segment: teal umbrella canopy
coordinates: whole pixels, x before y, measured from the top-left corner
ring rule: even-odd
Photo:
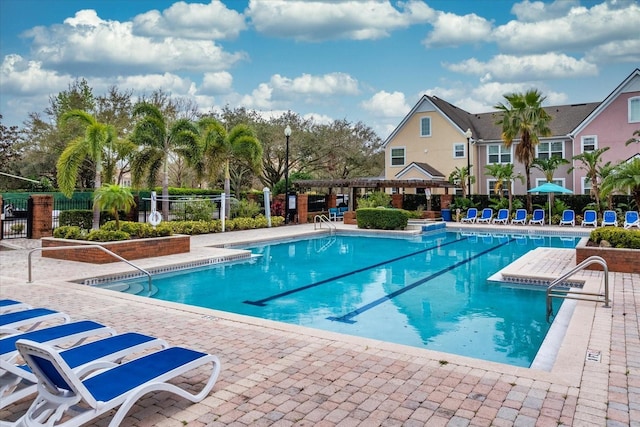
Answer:
[[[551,194],[554,193],[569,194],[573,194],[573,191],[559,185],[549,182],[533,188],[527,191],[530,193],[547,193],[549,196],[549,203],[548,201],[549,209],[549,225],[551,225],[551,213],[552,215],[551,206]]]

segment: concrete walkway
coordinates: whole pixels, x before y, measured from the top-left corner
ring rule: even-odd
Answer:
[[[122,426],[552,426],[640,426],[640,336],[639,331],[640,275],[610,273],[613,307],[605,308],[600,304],[577,302],[551,371],[521,368],[409,347],[315,330],[206,309],[121,294],[77,284],[69,281],[131,270],[124,262],[98,266],[43,258],[37,250],[33,255],[33,283],[27,283],[27,248],[39,247],[39,241],[2,241],[20,249],[0,251],[0,296],[65,311],[75,319],[93,319],[122,331],[133,330],[158,336],[175,345],[184,345],[220,356],[223,370],[212,392],[202,403],[194,404],[165,393],[149,394],[130,411]],[[144,260],[139,263],[144,269],[218,256],[226,251],[219,246],[264,239],[289,237],[316,232],[311,224],[192,237],[192,253]],[[575,262],[569,249],[559,249],[523,259],[509,267],[513,272],[538,277],[557,277]],[[14,420],[27,409],[29,399],[0,410],[0,420]],[[590,288],[602,288],[602,272],[586,272],[577,276]],[[183,377],[181,383],[197,388],[206,371]],[[106,415],[94,425],[106,425],[110,419]]]

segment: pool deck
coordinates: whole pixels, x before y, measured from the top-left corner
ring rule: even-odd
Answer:
[[[331,333],[249,317],[113,292],[70,282],[82,279],[131,271],[125,263],[97,265],[43,258],[37,250],[32,257],[33,282],[28,283],[28,249],[41,247],[39,240],[4,240],[15,250],[0,250],[0,296],[67,312],[74,319],[93,319],[123,332],[132,330],[157,336],[175,345],[183,345],[217,355],[222,361],[222,372],[211,394],[196,405],[165,392],[146,395],[129,413],[122,426],[406,426],[640,426],[640,274],[610,273],[611,309],[599,303],[578,301],[559,347],[558,355],[550,371],[522,368],[389,343]],[[324,232],[310,224],[191,237],[191,253],[135,261],[145,269],[225,256],[238,251],[221,248],[229,244],[276,238],[294,238],[302,234]],[[502,270],[503,274],[549,279],[556,278],[575,265],[574,250],[540,248]],[[574,276],[592,290],[603,289],[603,272],[585,271]],[[0,411],[0,420],[11,421],[23,414],[30,402],[27,398]],[[206,372],[200,371],[195,375],[181,377],[182,385],[197,388]],[[503,232],[529,232],[530,228],[493,226]],[[533,229],[568,232],[572,230],[546,226]],[[109,416],[102,416],[94,425],[107,425]],[[338,229],[355,229],[338,222]],[[464,229],[479,230],[478,226],[468,225]],[[531,307],[544,313],[546,307]]]

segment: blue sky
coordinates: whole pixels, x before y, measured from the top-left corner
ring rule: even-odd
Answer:
[[[337,119],[366,123],[385,139],[424,93],[440,97],[472,113],[487,112],[508,93],[536,87],[547,96],[547,106],[604,100],[640,63],[640,2],[629,0],[594,1],[560,0],[554,2],[490,0],[415,0],[393,1],[371,0],[229,0],[208,2],[151,0],[4,0],[0,1],[0,111],[5,125],[21,125],[30,112],[42,112],[48,105],[49,97],[67,89],[76,78],[85,78],[98,96],[115,86],[139,96],[160,88],[176,97],[187,97],[196,102],[203,113],[226,106],[253,108],[269,118],[290,110],[323,123]]]

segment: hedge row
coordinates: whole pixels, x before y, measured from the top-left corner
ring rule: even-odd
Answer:
[[[608,242],[612,247],[617,248],[640,249],[640,230],[631,230],[615,227],[602,227],[591,231],[590,240],[598,245],[603,241]]]
[[[356,216],[358,228],[368,229],[401,230],[405,229],[408,223],[409,215],[406,211],[399,209],[377,208],[362,208],[356,210]]]

